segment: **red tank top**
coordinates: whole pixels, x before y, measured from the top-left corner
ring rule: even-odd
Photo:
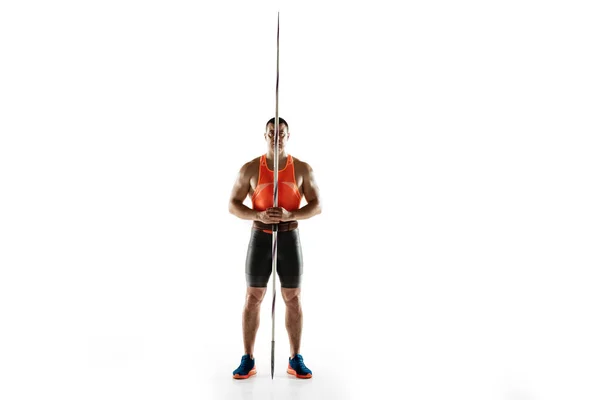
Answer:
[[[291,155],[288,155],[286,164],[284,168],[278,172],[278,206],[290,211],[299,209],[301,201],[301,195],[297,186],[295,178],[294,163]],[[259,176],[257,186],[251,198],[253,209],[263,211],[270,207],[273,207],[274,185],[274,171],[268,168],[265,154],[260,157]]]

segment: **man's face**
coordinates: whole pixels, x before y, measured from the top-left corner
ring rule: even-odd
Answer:
[[[279,123],[279,148],[280,150],[284,148],[288,138],[289,138],[289,134],[286,125],[283,123]],[[275,138],[275,128],[273,123],[269,123],[267,126],[267,129],[265,133],[265,141],[266,139],[270,148],[274,148]]]

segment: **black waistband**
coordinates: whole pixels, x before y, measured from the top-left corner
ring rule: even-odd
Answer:
[[[280,232],[290,231],[296,229],[298,226],[298,221],[294,220],[292,221],[281,222],[277,224],[277,231]],[[253,221],[253,228],[262,230],[266,230],[271,231],[273,228],[273,224],[265,224],[260,221]]]

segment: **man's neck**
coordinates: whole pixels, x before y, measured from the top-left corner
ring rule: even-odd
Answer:
[[[279,151],[279,162],[284,161],[286,160],[288,156],[284,149],[284,151]],[[266,157],[268,161],[273,162],[275,157],[274,156],[274,152],[272,151],[267,151],[266,156]]]

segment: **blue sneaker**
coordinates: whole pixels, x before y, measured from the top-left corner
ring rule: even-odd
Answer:
[[[240,366],[235,370],[233,372],[233,378],[238,379],[246,379],[253,375],[257,373],[255,365],[255,360],[251,358],[249,354],[247,354],[242,357]]]
[[[288,374],[294,375],[298,378],[307,379],[312,377],[312,371],[305,366],[303,360],[302,356],[300,354],[296,354],[293,358],[289,358],[289,362],[287,370]]]

